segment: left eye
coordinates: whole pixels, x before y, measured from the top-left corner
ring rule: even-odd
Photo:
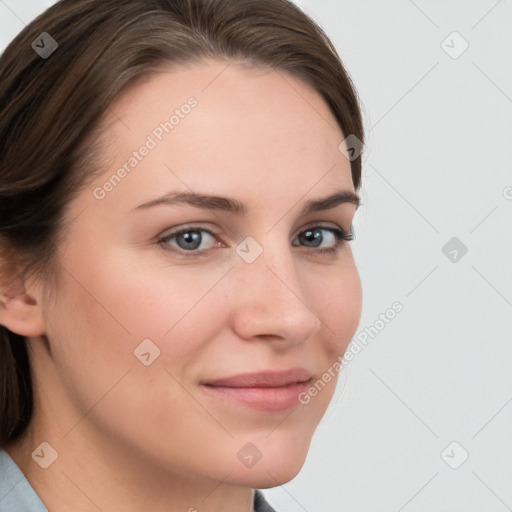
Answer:
[[[354,239],[352,230],[348,233],[342,229],[322,226],[313,226],[301,232],[296,239],[303,243],[313,243],[312,248],[319,252],[333,253],[337,252],[344,243]],[[175,240],[178,249],[176,252],[181,253],[187,257],[197,256],[205,253],[209,248],[198,250],[203,240],[203,235],[200,233],[205,233],[215,241],[216,235],[207,229],[197,228],[185,228],[165,236],[157,242],[168,247],[170,241]],[[323,242],[325,237],[320,233],[327,232],[334,243],[327,247],[316,249]],[[221,242],[217,242],[218,247]]]

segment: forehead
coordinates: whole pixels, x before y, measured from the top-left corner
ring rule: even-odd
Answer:
[[[189,191],[199,189],[236,197],[245,191],[257,190],[256,185],[263,182],[275,190],[295,189],[294,196],[301,190],[305,192],[321,179],[325,185],[322,190],[333,188],[353,189],[349,162],[337,149],[344,137],[332,113],[321,96],[309,85],[283,71],[264,68],[247,68],[233,62],[204,61],[197,63],[166,68],[128,89],[112,103],[103,120],[103,132],[111,165],[102,176],[103,181],[132,159],[133,168],[123,180],[123,193],[114,192],[118,200],[147,190],[149,199],[152,193],[165,192],[172,188]]]

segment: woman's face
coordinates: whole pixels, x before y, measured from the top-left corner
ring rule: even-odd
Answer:
[[[349,230],[357,206],[347,201],[304,214],[306,203],[343,191],[354,192],[349,161],[337,148],[345,137],[324,101],[313,89],[282,71],[245,69],[237,65],[210,61],[163,72],[127,91],[112,104],[103,123],[111,163],[93,185],[81,191],[65,214],[71,224],[57,254],[64,269],[54,303],[44,305],[45,332],[49,343],[32,343],[31,353],[43,415],[35,415],[44,439],[58,450],[80,452],[81,465],[134,461],[172,473],[249,487],[270,488],[293,478],[303,465],[312,436],[332,397],[337,378],[333,378],[307,403],[286,404],[281,390],[264,390],[249,397],[239,390],[232,399],[202,383],[246,373],[304,368],[316,382],[344,352],[357,327],[361,311],[361,283],[348,242],[343,242],[337,255],[320,251],[337,245],[332,229]],[[245,205],[245,213],[226,208],[227,200],[183,202],[160,202],[151,206],[140,206],[174,193],[220,196]],[[254,398],[252,405],[235,397]],[[185,234],[171,236],[186,227]]]

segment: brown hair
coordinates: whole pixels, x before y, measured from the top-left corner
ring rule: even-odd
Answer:
[[[2,285],[19,272],[25,276],[30,270],[45,282],[44,293],[49,296],[58,275],[56,252],[62,235],[65,208],[99,171],[98,150],[101,139],[95,130],[114,97],[128,86],[171,63],[184,63],[209,58],[245,61],[255,65],[286,71],[311,85],[325,100],[346,137],[352,135],[363,141],[363,127],[357,94],[332,43],[316,23],[288,0],[122,0],[60,0],[21,31],[0,56],[0,276]],[[33,410],[33,394],[29,360],[25,338],[0,325],[0,449],[22,436],[29,425]],[[361,159],[351,159],[352,179],[356,190],[360,187]],[[49,34],[59,45],[51,55],[41,55],[37,48],[49,48],[49,38],[42,33]]]

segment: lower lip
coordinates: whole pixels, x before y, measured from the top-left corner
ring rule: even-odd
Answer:
[[[233,400],[260,411],[269,412],[281,412],[289,410],[299,405],[299,395],[309,387],[309,381],[297,383],[284,387],[265,387],[241,388],[206,385],[201,385],[207,392],[222,398]]]

